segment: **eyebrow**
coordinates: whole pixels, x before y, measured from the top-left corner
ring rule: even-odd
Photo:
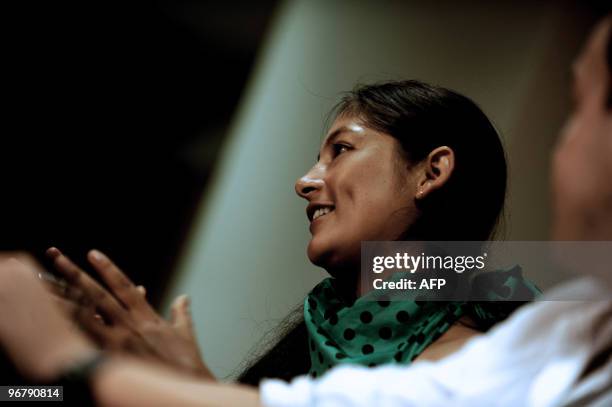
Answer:
[[[325,144],[323,147],[327,146],[333,143],[337,137],[344,133],[357,133],[349,127],[345,126],[342,126],[330,133],[326,140]],[[320,152],[317,156],[317,163],[320,159]]]

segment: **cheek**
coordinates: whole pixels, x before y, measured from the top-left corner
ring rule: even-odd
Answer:
[[[379,214],[382,204],[386,203],[389,207],[389,194],[391,183],[388,175],[379,166],[363,164],[363,165],[353,167],[344,174],[336,179],[335,188],[338,194],[338,206],[347,214],[357,211],[361,212],[361,216],[371,216]]]
[[[552,175],[553,200],[554,208],[558,215],[562,217],[567,217],[580,206],[580,201],[586,197],[588,190],[586,183],[585,183],[576,159],[576,151],[571,148],[571,144],[562,144],[556,151],[553,158],[553,177]]]
[[[553,156],[552,180],[554,195],[554,202],[555,208],[566,215],[570,212],[581,212],[591,207],[599,205],[602,198],[602,193],[607,189],[606,185],[609,181],[609,175],[605,174],[605,167],[610,159],[603,156],[601,141],[593,137],[596,133],[595,128],[589,120],[580,120],[574,119],[565,127],[560,143],[557,147]]]
[[[362,182],[352,188],[346,190],[346,201],[339,200],[342,205],[338,213],[338,219],[342,224],[342,228],[357,240],[389,240],[394,239],[409,226],[415,211],[414,204],[407,192],[399,189],[397,180],[388,175],[380,176],[365,177]]]
[[[568,120],[561,132],[561,136],[558,144],[555,149],[552,162],[553,186],[556,192],[562,195],[556,198],[563,199],[563,195],[567,195],[571,196],[579,193],[579,189],[584,180],[580,181],[584,170],[583,155],[584,143],[581,136],[584,132],[584,124],[574,116]]]

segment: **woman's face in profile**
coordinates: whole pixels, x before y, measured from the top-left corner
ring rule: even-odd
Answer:
[[[612,115],[606,105],[609,89],[609,75],[606,59],[606,48],[609,32],[612,28],[612,19],[608,18],[600,23],[593,32],[573,67],[574,81],[574,108],[561,133],[552,159],[553,211],[553,239],[558,240],[590,240],[587,235],[592,237],[595,230],[604,236],[608,231],[607,222],[595,221],[608,212],[612,201],[612,192],[610,188],[610,177],[612,173],[612,165],[610,159],[612,152]]]
[[[346,268],[359,267],[360,255],[360,242],[367,240],[394,240],[413,223],[418,213],[414,201],[417,186],[415,174],[410,164],[402,157],[400,143],[391,136],[368,128],[361,120],[352,116],[340,116],[335,120],[322,144],[317,163],[302,177],[296,182],[296,192],[308,201],[307,211],[312,237],[308,245],[307,253],[311,262],[326,269],[331,273]]]

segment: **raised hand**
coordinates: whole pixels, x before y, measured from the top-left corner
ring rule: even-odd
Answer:
[[[196,340],[189,308],[189,299],[185,296],[176,297],[171,309],[171,318],[168,322],[158,314],[146,300],[144,287],[136,285],[104,254],[96,250],[89,251],[87,259],[107,286],[108,290],[97,282],[55,247],[46,251],[57,270],[64,278],[67,284],[63,289],[57,289],[56,284],[53,291],[71,302],[72,316],[98,344],[104,348],[128,352],[134,355],[153,358],[191,373],[215,379],[203,361]]]

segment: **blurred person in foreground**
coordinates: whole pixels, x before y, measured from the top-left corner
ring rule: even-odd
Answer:
[[[26,259],[10,260],[7,255],[0,264],[0,344],[24,375],[38,382],[53,382],[67,372],[72,372],[73,384],[90,391],[91,400],[101,406],[130,405],[254,405],[281,406],[335,405],[348,406],[377,405],[400,406],[425,405],[453,405],[612,406],[612,299],[603,301],[543,301],[525,307],[487,334],[471,340],[458,352],[437,362],[418,362],[409,367],[391,365],[370,369],[350,365],[335,368],[319,379],[300,377],[289,384],[276,380],[264,381],[258,390],[242,386],[216,383],[185,375],[158,365],[123,356],[101,356],[86,338],[70,328],[70,322],[60,311],[33,272],[37,266]],[[553,240],[612,240],[612,68],[612,19],[609,15],[594,30],[574,67],[575,108],[562,132],[553,159],[554,220]],[[597,275],[577,279],[558,289],[599,298],[612,298],[612,272],[609,263],[599,269],[576,270],[583,273]]]

